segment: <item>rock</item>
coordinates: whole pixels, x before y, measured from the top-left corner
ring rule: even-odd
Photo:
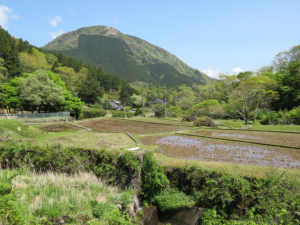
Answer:
[[[135,202],[133,202],[127,206],[126,213],[131,217],[135,217],[136,215],[136,211]]]
[[[116,208],[120,210],[122,210],[122,208],[121,204],[116,204],[115,207]]]
[[[146,225],[157,225],[159,222],[158,218],[158,214],[157,207],[155,206],[150,206],[148,207],[143,207],[142,211],[143,209],[144,218],[142,218],[143,224]]]
[[[167,223],[169,223],[173,225],[196,225],[200,224],[204,209],[195,207],[193,208],[186,208],[181,210],[171,211],[159,212],[159,218],[160,222]]]
[[[139,191],[140,190],[141,182],[139,178],[136,178],[132,179],[128,187],[129,188]]]

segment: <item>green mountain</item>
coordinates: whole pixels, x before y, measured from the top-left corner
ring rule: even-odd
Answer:
[[[181,84],[192,85],[193,83],[204,84],[211,81],[211,78],[199,71],[188,66],[174,55],[159,47],[153,45],[139,38],[124,34],[113,28],[105,26],[95,26],[82,28],[72,32],[65,33],[41,48],[45,50],[53,51],[57,52],[61,51],[66,56],[70,56],[85,63],[98,67],[101,66],[105,72],[113,74],[122,78],[128,81],[142,81],[155,84],[166,84],[164,85]]]

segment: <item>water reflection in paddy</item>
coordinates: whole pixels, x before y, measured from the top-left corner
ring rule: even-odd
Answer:
[[[243,144],[230,142],[215,140],[202,139],[190,137],[176,136],[162,136],[164,137],[159,137],[155,140],[156,144],[161,146],[162,150],[160,151],[164,154],[183,159],[192,159],[210,161],[214,161],[234,163],[243,164],[280,167],[285,168],[300,168],[300,151],[291,149],[283,149],[246,144]]]

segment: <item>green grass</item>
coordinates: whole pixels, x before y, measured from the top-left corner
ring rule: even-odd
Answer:
[[[204,161],[194,160],[190,160],[175,158],[160,154],[155,154],[155,158],[160,165],[167,166],[172,166],[176,168],[180,168],[186,166],[186,165],[199,167],[206,170],[218,171],[225,174],[233,174],[241,176],[246,176],[250,177],[263,178],[267,177],[267,174],[278,175],[282,174],[284,171],[286,177],[292,177],[290,178],[300,179],[300,171],[295,169],[288,169],[272,167],[237,164],[222,162]]]
[[[18,175],[12,180],[13,190],[16,195],[18,204],[22,209],[25,220],[25,224],[33,224],[32,220],[35,222],[42,221],[46,217],[60,220],[64,218],[68,224],[84,224],[83,219],[93,221],[97,224],[101,224],[99,220],[93,217],[92,213],[94,205],[101,202],[106,202],[111,205],[118,204],[125,204],[125,208],[130,203],[131,203],[136,193],[132,190],[128,190],[122,191],[115,187],[107,186],[100,181],[95,175],[81,172],[71,176],[61,173],[55,173],[51,172],[40,174],[28,172],[23,175]],[[7,178],[16,172],[10,170],[0,170],[0,181],[7,182]]]
[[[251,126],[253,127],[252,130],[258,130],[275,131],[279,131],[296,132],[300,132],[300,125],[261,125],[258,120]],[[235,122],[232,121],[234,120],[214,120],[217,126],[218,125],[220,129],[225,128],[229,128],[238,129],[245,126],[244,120],[243,122],[242,120]],[[249,129],[249,125],[248,127],[243,129],[244,130],[245,130]]]
[[[41,137],[45,135],[45,132],[42,131],[31,126],[26,126],[23,122],[16,120],[10,119],[0,119],[0,138],[9,137],[13,139],[16,138],[37,138]],[[20,130],[17,129],[20,128]]]
[[[136,143],[125,133],[110,133],[88,132],[56,132],[54,133],[50,133],[46,136],[42,137],[38,139],[40,145],[60,143],[65,148],[71,147],[75,147],[95,149],[118,149],[123,148],[136,147]]]
[[[151,122],[156,123],[167,124],[182,125],[191,126],[194,124],[191,122],[182,122],[181,119],[167,118],[163,118],[147,117],[134,117],[129,119],[129,120],[140,121]]]

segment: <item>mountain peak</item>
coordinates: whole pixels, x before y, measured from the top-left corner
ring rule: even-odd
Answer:
[[[119,67],[126,59],[126,62],[133,61],[136,66],[132,65],[134,67],[139,67],[137,71],[141,69],[140,67],[147,67],[146,73],[152,73],[149,71],[154,69],[153,65],[162,64],[167,64],[162,67],[166,70],[166,65],[174,68],[177,72],[169,68],[167,71],[172,71],[173,75],[178,72],[180,74],[174,76],[184,75],[192,82],[204,84],[205,83],[210,82],[211,78],[198,70],[191,68],[177,57],[160,47],[154,45],[144,40],[134,36],[125,34],[114,28],[107,26],[99,25],[97,26],[85,27],[63,34],[41,48],[46,50],[55,51],[62,51],[63,54],[74,57],[82,62],[89,63],[95,66],[102,66],[104,70],[126,79],[120,75],[122,70],[120,69],[114,69],[108,56],[113,57],[114,65],[115,67]],[[156,74],[157,77],[166,77],[166,75],[162,73],[161,75]],[[116,55],[120,53],[121,51],[123,55],[123,59]],[[161,73],[162,68],[157,71],[154,73]],[[86,47],[84,48],[80,48],[80,43]],[[117,64],[117,58],[119,58],[119,64]],[[93,52],[93,56],[91,56],[91,52]],[[163,78],[155,78],[159,80]],[[104,56],[104,51],[107,56]],[[114,53],[110,51],[117,51]],[[153,69],[149,69],[150,66]]]

